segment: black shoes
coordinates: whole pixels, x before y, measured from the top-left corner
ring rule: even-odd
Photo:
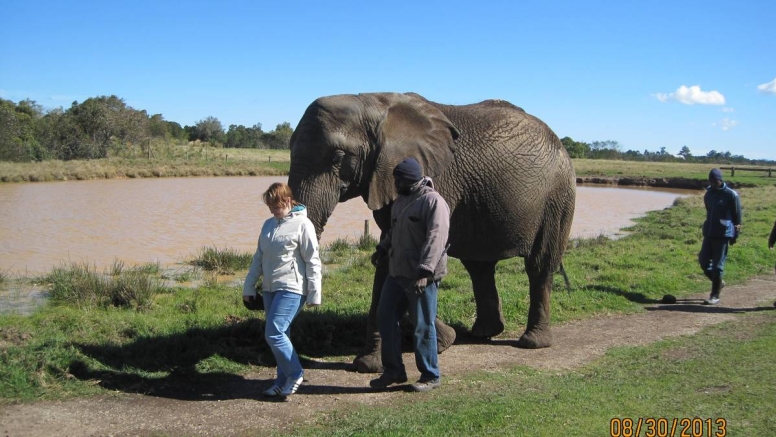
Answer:
[[[384,389],[394,384],[400,384],[404,383],[408,381],[406,374],[394,376],[384,373],[378,378],[374,379],[370,381],[370,387],[378,389]]]

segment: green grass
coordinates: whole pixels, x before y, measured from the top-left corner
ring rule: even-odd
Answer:
[[[286,150],[246,149],[227,149],[210,147],[206,144],[181,145],[159,144],[153,147],[155,153],[150,157],[132,149],[125,151],[119,155],[103,159],[62,161],[55,160],[27,163],[0,162],[0,182],[27,182],[129,178],[212,176],[271,176],[288,174],[290,164],[290,153]]]
[[[104,308],[110,306],[140,309],[147,309],[153,301],[155,295],[163,290],[159,278],[155,275],[159,270],[158,264],[147,264],[127,269],[121,261],[115,261],[110,271],[101,273],[95,268],[85,263],[70,263],[54,268],[52,272],[45,277],[45,281],[50,284],[50,297],[53,302],[61,304],[71,305],[78,308]]]
[[[397,401],[376,407],[360,406],[351,411],[337,411],[319,419],[315,425],[293,429],[291,433],[298,436],[400,436],[461,436],[484,435],[525,436],[608,436],[611,420],[659,418],[673,419],[692,418],[712,419],[713,433],[722,432],[715,419],[726,419],[728,436],[771,436],[776,430],[776,392],[772,389],[776,369],[776,314],[769,312],[744,316],[735,321],[706,329],[697,335],[662,341],[645,347],[627,347],[615,349],[593,363],[572,371],[539,371],[524,367],[469,374],[460,379],[448,378],[442,388],[427,396],[408,393],[396,393]],[[649,430],[642,424],[641,437]]]
[[[572,159],[577,177],[600,177],[666,179],[689,179],[701,181],[706,181],[711,167],[730,167],[730,164],[719,164],[679,162],[675,163],[608,160]],[[767,178],[767,172],[736,171],[735,176],[731,176],[731,170],[723,170],[724,178],[737,186],[766,186],[776,184],[776,175]],[[747,165],[736,167],[753,168],[770,168],[760,166]]]
[[[400,398],[407,407],[363,408],[353,413],[338,412],[303,433],[357,435],[383,430],[385,435],[419,434],[521,435],[606,435],[611,417],[727,417],[731,422],[731,435],[773,435],[774,322],[772,313],[745,316],[723,328],[713,328],[700,335],[641,348],[627,348],[611,352],[604,360],[574,371],[546,373],[524,368],[470,375],[427,396]],[[131,269],[117,262],[108,272],[100,273],[86,265],[68,265],[48,276],[52,301],[29,316],[0,315],[0,403],[73,398],[115,390],[141,393],[166,384],[183,384],[192,378],[248,373],[255,366],[273,366],[266,344],[254,341],[263,333],[262,313],[251,313],[241,305],[239,284],[219,282],[215,272],[197,288],[174,286],[155,290],[147,299],[112,298],[117,282],[161,277],[158,266],[146,265]],[[563,262],[574,290],[567,294],[561,275],[556,275],[552,300],[552,323],[592,318],[602,314],[642,313],[644,303],[655,302],[668,292],[678,297],[708,291],[709,283],[702,275],[696,261],[704,212],[700,195],[678,200],[673,207],[650,213],[636,222],[625,238],[613,240],[603,237],[573,241]],[[324,266],[324,305],[301,313],[291,332],[300,355],[335,361],[349,361],[363,344],[374,269],[368,261],[376,243],[372,240],[353,242],[343,240],[321,249]],[[776,212],[774,184],[740,190],[745,222],[738,244],[732,246],[725,280],[732,285],[757,275],[773,273],[773,255],[766,243]],[[499,263],[496,278],[507,323],[504,338],[514,338],[525,327],[528,304],[527,281],[520,258]],[[458,260],[451,259],[440,293],[440,318],[459,329],[468,329],[473,322],[475,307],[468,276]],[[227,249],[213,249],[218,265]],[[716,388],[715,380],[725,380],[726,388]],[[240,275],[247,266],[230,268]]]
[[[22,163],[0,162],[0,182],[23,182],[123,178],[207,176],[287,175],[290,167],[290,152],[286,150],[213,148],[206,143],[192,143],[185,145],[155,143],[152,147],[154,153],[150,158],[136,148],[129,148],[118,155],[107,158],[84,161],[47,161],[36,163]],[[677,162],[673,163],[609,160],[572,159],[578,177],[628,177],[654,179],[667,179],[678,178],[705,181],[711,167],[730,167],[726,164],[716,164]],[[737,186],[760,186],[776,184],[776,177],[767,177],[767,173],[759,172],[736,171],[735,177],[730,176],[730,170],[724,170],[725,178]],[[748,165],[743,167],[756,168]]]
[[[221,274],[232,274],[239,270],[247,270],[250,266],[253,254],[246,252],[240,252],[230,248],[203,247],[194,259],[190,261],[190,264],[204,269],[205,270],[215,272]]]

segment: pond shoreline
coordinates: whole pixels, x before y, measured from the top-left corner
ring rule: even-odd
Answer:
[[[186,173],[179,173],[160,171],[153,172],[145,171],[140,171],[129,173],[102,172],[88,175],[79,174],[73,175],[60,174],[44,176],[0,177],[0,183],[24,183],[47,182],[60,182],[78,180],[140,179],[149,178],[176,178],[197,177],[266,176],[288,176],[288,172],[280,172],[269,169],[252,169],[248,170],[236,168],[219,171],[198,171]],[[621,177],[601,176],[576,176],[576,184],[590,184],[620,186],[665,188],[680,189],[705,189],[709,183],[705,180],[679,177],[654,178],[650,177],[633,177],[625,176]],[[758,185],[727,181],[731,188],[754,187]]]
[[[575,179],[577,184],[588,184],[611,185],[625,187],[649,187],[660,188],[683,189],[695,189],[700,190],[705,189],[708,185],[708,181],[704,180],[677,177],[661,178],[637,177],[614,177],[592,176],[579,176]],[[727,181],[728,185],[732,188],[751,187],[755,187],[755,184],[738,183]]]

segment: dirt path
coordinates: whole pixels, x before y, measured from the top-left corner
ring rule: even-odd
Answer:
[[[179,386],[167,393],[162,390],[154,396],[120,393],[95,398],[0,407],[0,431],[3,436],[140,436],[161,434],[173,436],[232,436],[255,435],[314,419],[324,412],[359,404],[373,405],[412,395],[399,391],[375,393],[368,388],[368,381],[375,376],[347,371],[346,364],[318,362],[306,371],[306,381],[297,393],[286,402],[267,401],[259,394],[273,376],[271,369],[215,385],[207,382],[186,386],[189,392],[181,393]],[[584,364],[604,354],[611,347],[649,344],[665,337],[691,334],[707,326],[723,322],[750,311],[771,310],[776,299],[776,276],[770,275],[751,280],[744,285],[726,287],[721,305],[714,307],[698,305],[704,296],[682,299],[676,305],[649,305],[645,313],[627,316],[612,316],[554,326],[554,347],[538,350],[525,350],[514,347],[514,340],[497,340],[489,344],[469,344],[455,345],[439,357],[445,383],[451,383],[459,375],[479,369],[496,369],[507,364],[522,364],[541,369],[568,369]],[[408,353],[405,358],[409,371],[414,369],[412,356]],[[410,379],[417,378],[417,374],[410,373]]]

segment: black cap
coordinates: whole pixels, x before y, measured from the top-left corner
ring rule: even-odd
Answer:
[[[723,176],[721,170],[717,169],[718,168],[714,168],[710,171],[709,176],[708,175],[709,180],[723,180]]]
[[[393,173],[394,177],[414,182],[421,180],[423,177],[422,169],[419,163],[413,158],[406,158],[402,161],[394,168]]]

